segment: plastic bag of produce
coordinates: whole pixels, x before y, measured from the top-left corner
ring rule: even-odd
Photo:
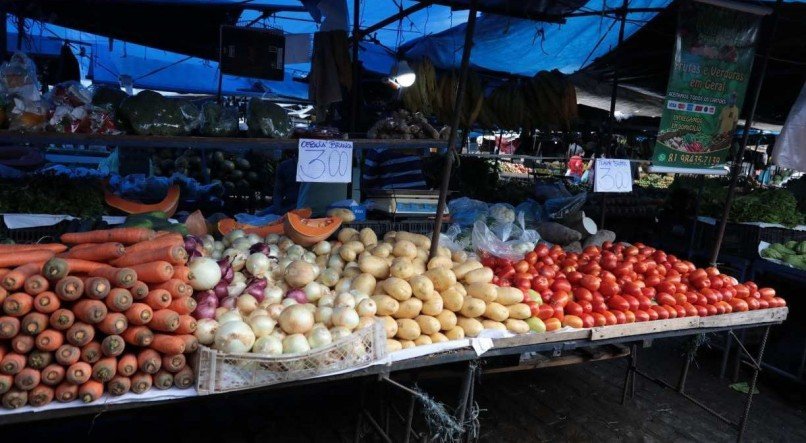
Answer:
[[[290,134],[293,128],[288,113],[281,107],[274,103],[257,98],[253,98],[249,100],[247,115],[247,124],[250,136],[261,137],[284,138]]]
[[[587,196],[587,192],[582,192],[572,197],[562,198],[555,198],[547,200],[544,205],[546,211],[549,217],[554,220],[561,219],[580,210],[586,202]]]
[[[527,199],[527,200],[518,205],[515,209],[516,214],[523,213],[526,226],[532,226],[548,218],[542,205],[531,199]]]
[[[44,130],[47,124],[48,106],[44,101],[30,101],[18,96],[14,96],[11,108],[8,114],[9,126],[9,130],[30,131],[40,131]]]
[[[465,197],[449,201],[448,206],[452,221],[460,226],[471,226],[478,220],[485,220],[488,215],[488,205],[484,202]]]
[[[512,205],[505,203],[498,203],[490,206],[488,214],[495,222],[509,224],[514,222],[516,217],[515,209]]]
[[[95,106],[105,110],[113,116],[115,115],[123,100],[127,98],[128,94],[120,89],[102,85],[96,85],[91,89],[92,95],[91,103]]]
[[[571,197],[572,195],[562,182],[545,182],[539,181],[535,183],[535,196],[538,202],[544,202],[551,199],[566,197]]]
[[[41,100],[40,87],[36,73],[36,67],[33,61],[24,54],[18,52],[13,55],[9,61],[0,65],[0,86],[9,94],[27,101],[34,102]]]
[[[481,221],[474,222],[472,236],[473,246],[481,253],[485,253],[498,257],[513,260],[521,260],[525,254],[533,249],[540,237],[535,230],[526,229],[523,212],[517,216],[517,223],[487,225]]]
[[[238,113],[237,108],[231,107],[224,107],[214,101],[204,103],[201,107],[201,113],[200,132],[202,136],[224,137],[237,135],[238,130]]]
[[[440,233],[439,245],[445,247],[446,247],[452,251],[473,251],[472,244],[472,235],[473,229],[470,227],[464,227],[457,224],[451,224],[445,233]]]
[[[118,117],[126,128],[139,135],[152,135],[173,136],[186,135],[199,126],[200,114],[198,107],[187,101],[168,99],[153,91],[145,90],[122,101],[118,111]]]
[[[63,106],[78,107],[84,105],[90,104],[92,100],[92,94],[88,89],[76,81],[69,81],[55,85],[47,95],[49,101],[56,106]]]

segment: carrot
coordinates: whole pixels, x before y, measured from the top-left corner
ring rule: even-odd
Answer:
[[[21,390],[28,391],[34,388],[40,383],[40,379],[41,375],[39,371],[35,369],[31,368],[25,368],[15,375],[14,382],[16,387]]]
[[[4,394],[10,390],[13,385],[13,376],[10,375],[0,374],[0,395]]]
[[[56,400],[60,402],[65,403],[71,402],[77,398],[78,392],[78,386],[74,384],[67,381],[65,381],[58,385],[55,391]]]
[[[64,256],[69,258],[85,260],[97,262],[106,262],[123,256],[126,250],[123,244],[115,242],[108,242],[110,243],[90,244],[86,244],[79,248],[73,248],[65,253]]]
[[[192,292],[192,288],[188,285],[178,279],[174,278],[163,283],[149,285],[152,290],[156,290],[160,289],[168,291],[173,298],[177,298],[181,297],[190,296]]]
[[[124,352],[125,348],[125,344],[124,340],[121,336],[117,335],[109,335],[102,340],[101,347],[102,351],[105,356],[110,357],[114,357],[118,356]]]
[[[153,312],[152,308],[148,305],[144,303],[133,303],[129,309],[124,312],[130,324],[135,325],[144,325],[151,321],[153,316]]]
[[[152,349],[142,349],[137,357],[139,371],[149,374],[154,374],[161,369],[161,363],[162,361],[159,353]]]
[[[109,266],[104,263],[93,261],[71,258],[63,259],[67,262],[69,273],[74,274],[87,274],[97,269]]]
[[[39,407],[44,406],[52,402],[55,394],[53,388],[43,384],[36,387],[29,392],[29,404],[34,407]]]
[[[164,332],[174,332],[179,326],[180,322],[179,315],[174,311],[167,309],[162,309],[154,312],[153,318],[148,325],[152,330]]]
[[[67,246],[60,243],[48,243],[46,244],[6,244],[0,245],[0,254],[25,251],[50,251],[54,253],[60,253],[67,250]]]
[[[43,331],[47,328],[48,324],[48,316],[39,312],[31,312],[24,317],[21,323],[21,327],[23,332],[30,335],[36,335]]]
[[[195,332],[197,325],[195,318],[190,315],[179,315],[179,326],[174,332],[177,334],[192,334]]]
[[[82,280],[75,276],[68,276],[58,280],[54,288],[54,291],[61,300],[66,301],[74,301],[80,298],[84,291],[84,284]]]
[[[78,233],[69,233],[63,234],[60,238],[61,242],[68,244],[97,243],[116,242],[128,245],[137,243],[153,239],[155,235],[154,231],[149,229],[129,227],[90,231]]]
[[[81,351],[78,347],[68,344],[64,344],[57,349],[56,354],[56,360],[60,365],[68,366],[78,362],[80,357]]]
[[[145,283],[141,281],[138,281],[129,289],[132,294],[134,300],[141,300],[145,298],[150,291],[149,286]]]
[[[67,342],[75,346],[82,347],[91,342],[95,335],[95,330],[91,325],[80,322],[75,322],[66,332]]]
[[[93,364],[98,361],[102,357],[102,353],[101,344],[97,342],[90,342],[81,348],[81,353],[80,360],[84,362],[89,364]]]
[[[46,314],[50,314],[59,309],[61,304],[59,299],[55,293],[49,291],[45,291],[40,293],[35,296],[33,301],[34,309],[39,312]]]
[[[92,374],[92,366],[85,362],[78,362],[69,366],[66,371],[65,378],[69,382],[74,384],[79,385],[89,380]]]
[[[123,313],[113,312],[107,315],[101,322],[96,325],[97,329],[106,334],[113,335],[122,333],[128,326],[128,321]]]
[[[21,371],[25,367],[26,361],[25,357],[20,354],[11,352],[5,355],[3,359],[0,362],[0,373],[11,375],[15,375]]]
[[[0,319],[0,339],[9,339],[17,335],[20,329],[20,322],[18,318],[6,316],[2,316]]]
[[[168,308],[175,311],[181,315],[185,315],[190,314],[196,309],[197,303],[191,296],[184,296],[186,297],[174,298]]]
[[[7,267],[15,267],[29,263],[41,263],[50,259],[54,256],[53,252],[45,250],[24,250],[16,252],[0,253],[0,267],[6,268]]]
[[[36,336],[35,341],[37,349],[50,352],[55,351],[64,343],[64,335],[61,331],[51,330],[50,329],[42,332]]]
[[[92,379],[104,383],[110,380],[116,375],[117,365],[117,360],[113,357],[108,357],[100,360],[93,365],[92,374]]]
[[[164,309],[169,307],[172,301],[172,298],[169,292],[163,289],[157,289],[149,292],[148,296],[142,301],[155,310]]]
[[[12,290],[16,290],[23,287],[24,283],[27,278],[40,273],[42,269],[42,263],[35,262],[31,262],[19,266],[4,276],[0,284],[4,288],[10,291]]]
[[[92,299],[101,300],[107,296],[111,289],[111,284],[106,278],[100,277],[89,277],[84,282],[84,292],[85,296]]]
[[[24,355],[31,351],[34,347],[35,343],[34,337],[27,335],[18,335],[11,340],[11,347],[14,352]]]
[[[58,257],[52,257],[43,264],[42,271],[42,275],[46,278],[53,281],[59,280],[65,277],[69,274],[69,267],[67,261]]]
[[[51,364],[46,367],[42,370],[41,379],[43,384],[51,386],[55,386],[59,384],[63,381],[65,374],[65,369],[62,365],[58,364]]]
[[[111,379],[107,385],[107,390],[110,395],[117,396],[125,394],[130,391],[131,387],[131,380],[128,376],[117,375]]]
[[[184,354],[178,354],[174,355],[166,355],[162,357],[162,368],[172,373],[175,373],[181,370],[186,364],[186,359]]]
[[[3,395],[2,400],[2,404],[4,408],[9,409],[16,409],[26,405],[28,401],[28,392],[15,389],[11,389]]]
[[[49,323],[51,327],[57,330],[66,330],[71,327],[74,323],[75,319],[73,312],[67,309],[58,309],[51,314]]]
[[[158,389],[163,390],[168,389],[172,387],[174,383],[174,379],[173,374],[163,369],[162,369],[156,373],[153,378],[153,386]]]
[[[151,388],[152,384],[152,377],[150,374],[139,372],[131,377],[131,391],[136,394],[141,394],[147,391]]]
[[[4,302],[8,295],[8,290],[7,292],[4,288],[0,287],[0,304],[2,304]]]
[[[82,402],[89,403],[98,400],[102,396],[103,392],[103,383],[93,380],[91,380],[86,382],[79,387],[78,395]]]
[[[155,334],[152,342],[150,346],[153,349],[165,354],[171,355],[176,354],[185,353],[186,349],[186,342],[181,336],[177,336],[162,334]]]
[[[117,268],[109,266],[104,266],[89,272],[89,276],[103,277],[110,281],[113,286],[125,288],[127,289],[132,287],[137,281],[137,273],[129,268]]]
[[[153,340],[154,334],[147,326],[133,326],[126,329],[121,335],[126,343],[135,346],[149,346]]]
[[[92,300],[84,299],[75,303],[72,309],[76,317],[82,321],[87,323],[94,324],[99,323],[107,315],[108,310],[105,304],[98,300]]]
[[[184,239],[181,234],[175,233],[168,234],[162,234],[155,237],[154,239],[134,244],[126,248],[126,252],[127,254],[162,248],[168,246],[184,246]]]
[[[130,308],[133,303],[133,297],[129,290],[121,288],[113,288],[105,299],[105,303],[109,310],[115,312],[123,312]]]
[[[128,252],[121,257],[110,262],[111,265],[121,267],[129,266],[158,261],[165,261],[172,264],[182,265],[186,263],[188,256],[186,251],[182,245],[174,245],[172,246],[165,246],[153,249],[149,249],[140,251]]]
[[[48,280],[44,277],[40,275],[33,275],[28,277],[25,281],[23,288],[25,292],[31,295],[37,295],[49,289],[49,284]]]
[[[174,266],[174,274],[173,278],[177,279],[187,284],[188,284],[190,280],[189,278],[190,272],[188,266]]]
[[[21,317],[30,312],[33,306],[33,298],[28,294],[19,292],[10,295],[3,301],[3,310],[8,315],[16,317]]]
[[[187,365],[174,375],[174,383],[176,387],[182,389],[186,389],[194,385],[194,374],[192,368],[188,365]]]
[[[155,261],[131,266],[129,268],[135,271],[140,280],[146,283],[160,283],[165,282],[171,279],[174,273],[173,266],[169,263],[165,261]]]
[[[5,356],[8,351],[6,348],[7,347],[3,344],[0,344],[0,361]]]
[[[133,354],[129,353],[124,355],[118,360],[117,367],[117,373],[122,376],[129,377],[133,375],[137,371],[138,367],[137,357]]]

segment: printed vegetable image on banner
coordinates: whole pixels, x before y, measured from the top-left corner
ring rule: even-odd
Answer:
[[[755,46],[764,9],[752,9],[740,4],[734,9],[732,3],[712,0],[707,2],[695,1],[681,6],[674,55],[661,122],[653,156],[653,165],[698,168],[714,166],[724,162],[729,151],[749,80],[754,58]]]

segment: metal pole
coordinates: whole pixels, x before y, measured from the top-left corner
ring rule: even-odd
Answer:
[[[697,196],[695,202],[693,218],[691,226],[691,230],[689,239],[689,243],[687,252],[687,256],[690,260],[692,255],[694,246],[696,231],[698,224],[698,215],[700,207],[703,189],[704,189],[705,179],[705,175],[700,175],[699,180]]]
[[[737,439],[737,442],[742,442],[746,429],[747,421],[749,417],[751,407],[755,389],[757,384],[760,367],[763,357],[771,326],[766,326],[764,334],[760,346],[758,356],[756,361],[759,366],[754,365],[753,372],[745,406],[739,425],[739,431]],[[778,0],[778,4],[782,0]]]
[[[762,85],[765,77],[773,40],[777,29],[779,10],[783,0],[776,0],[774,11],[772,17],[772,27],[768,39],[758,78],[753,93],[753,99],[749,114],[747,114],[741,143],[737,152],[735,152],[731,168],[731,179],[721,220],[718,228],[716,240],[713,249],[710,262],[712,266],[715,266],[718,258],[732,202],[738,181],[743,155],[747,145]]]
[[[454,110],[451,123],[448,144],[448,149],[445,155],[442,179],[429,257],[434,257],[438,246],[446,200],[455,152],[455,146],[461,111],[463,104],[468,74],[469,59],[473,43],[473,35],[476,23],[477,7],[477,0],[470,0],[469,12],[460,69],[460,74],[456,99],[454,105]]]
[[[352,46],[352,81],[351,92],[350,131],[355,132],[357,128],[359,101],[358,92],[360,79],[359,74],[360,65],[359,60],[359,47],[361,39],[360,30],[360,0],[353,0],[353,28],[352,33],[353,37]]]

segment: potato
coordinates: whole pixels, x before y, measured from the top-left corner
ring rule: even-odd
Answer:
[[[411,259],[404,257],[396,257],[392,262],[390,268],[390,274],[394,277],[400,278],[406,280],[410,278],[415,274],[415,270],[413,265]]]
[[[515,319],[524,320],[531,317],[531,310],[528,304],[522,303],[517,303],[507,307],[509,311],[509,317]]]
[[[410,299],[400,302],[399,307],[397,311],[394,315],[394,317],[399,319],[406,318],[410,318],[412,319],[418,316],[421,312],[423,303],[422,301],[416,298],[410,298]]]
[[[388,257],[390,253],[388,248],[387,248],[382,245],[375,245],[370,251],[373,255],[380,258],[384,258]]]
[[[398,329],[396,337],[401,339],[408,340],[413,340],[421,335],[421,331],[419,326],[416,321],[406,318],[404,319],[398,319],[397,321]]]
[[[376,317],[372,316],[361,316],[360,318],[359,316],[359,321],[358,325],[355,330],[359,330],[372,325],[376,322]]]
[[[326,215],[330,217],[336,217],[341,219],[343,223],[347,224],[355,221],[355,215],[351,209],[345,208],[333,208],[328,210]]]
[[[463,329],[459,326],[455,326],[454,328],[445,332],[445,336],[450,340],[457,340],[464,339],[465,337],[465,333]]]
[[[357,260],[359,261],[364,257],[372,255],[370,251],[364,250],[364,251],[359,254],[358,253]]]
[[[394,258],[390,256],[388,256],[381,259],[384,260],[388,267],[392,267],[391,266],[393,262]]]
[[[416,347],[416,344],[411,340],[400,340],[400,341],[402,348],[403,349],[407,349]]]
[[[431,280],[436,290],[440,292],[445,290],[453,286],[457,283],[456,277],[451,270],[443,268],[436,268],[426,271],[425,276]]]
[[[413,242],[405,240],[399,240],[395,242],[392,252],[393,255],[397,257],[403,257],[412,259],[417,256],[417,247]]]
[[[408,283],[411,287],[414,296],[424,301],[426,301],[437,298],[433,283],[430,279],[422,275],[416,275],[410,279]]]
[[[523,292],[520,289],[511,287],[498,287],[496,290],[496,301],[502,305],[507,306],[523,302],[524,296]]]
[[[344,278],[348,278],[353,279],[362,273],[359,267],[355,266],[348,266],[342,271],[342,275]],[[354,263],[356,262],[351,262]]]
[[[458,250],[460,251],[455,251],[451,254],[451,258],[453,262],[459,263],[463,263],[468,260],[468,255],[466,251]]]
[[[473,270],[482,268],[483,266],[481,263],[475,260],[468,260],[455,267],[454,266],[453,270],[458,279],[463,279],[467,273]]]
[[[432,341],[432,343],[440,343],[448,341],[448,338],[443,334],[439,332],[432,334],[428,337],[430,337]]]
[[[423,306],[421,312],[422,314],[434,316],[442,312],[444,308],[442,298],[438,296],[435,296],[426,301],[423,302]]]
[[[497,286],[491,283],[473,283],[466,287],[468,295],[475,298],[482,300],[487,303],[495,301],[497,296]]]
[[[358,254],[354,249],[343,246],[339,248],[339,257],[346,262],[352,262],[356,260]]]
[[[355,250],[357,254],[359,254],[365,251],[366,249],[365,245],[360,241],[356,240],[350,240],[352,241],[346,242],[343,246],[342,244],[342,248],[350,248]]]
[[[440,295],[443,301],[444,309],[455,312],[458,312],[461,308],[464,302],[464,297],[453,287],[441,292]]]
[[[440,325],[440,330],[445,331],[449,331],[456,327],[457,323],[457,316],[451,311],[443,311],[434,317],[439,321]]]
[[[467,296],[464,300],[460,313],[464,316],[470,318],[474,318],[479,317],[485,313],[486,307],[486,303],[481,300]]]
[[[506,326],[502,323],[498,321],[489,320],[484,318],[481,322],[484,329],[496,330],[500,330],[505,331],[507,330]]]
[[[423,275],[426,271],[426,261],[418,258],[415,258],[412,262],[412,266],[414,271],[413,275]]]
[[[435,256],[436,257],[443,257],[450,258],[452,254],[451,250],[449,248],[442,246],[438,246]]]
[[[386,242],[392,242],[392,244],[395,240],[396,234],[398,232],[394,231],[389,231],[384,234],[383,239]]]
[[[408,300],[412,295],[412,288],[407,281],[400,278],[390,277],[382,282],[385,293],[400,301]]]
[[[377,283],[375,278],[371,274],[367,273],[362,273],[354,277],[350,288],[363,293],[369,295],[373,294]]]
[[[421,248],[417,248],[417,254],[415,258],[415,259],[422,260],[422,261],[427,263],[429,259],[429,251],[425,249]]]
[[[474,318],[466,318],[460,316],[457,320],[457,325],[462,328],[466,336],[471,337],[475,337],[483,330],[483,326],[480,321]]]
[[[422,334],[430,335],[434,333],[439,332],[441,328],[441,324],[435,317],[426,315],[420,315],[414,318],[420,327]]]
[[[504,306],[496,302],[492,302],[486,305],[486,309],[484,313],[484,317],[498,322],[502,322],[508,318],[510,314],[509,310]]]
[[[528,323],[522,320],[516,319],[507,319],[504,323],[508,331],[518,334],[528,333],[530,329]]]
[[[372,256],[367,256],[358,263],[362,272],[365,272],[370,274],[377,279],[385,279],[389,273],[389,267],[385,260]]]
[[[405,240],[414,243],[417,247],[425,249],[429,249],[431,245],[431,241],[429,237],[419,234],[415,234],[403,231],[398,231],[395,236],[396,241]]]
[[[397,334],[398,326],[396,320],[391,317],[387,315],[388,316],[383,316],[377,317],[381,323],[384,328],[387,338],[392,338]]]
[[[441,256],[437,256],[428,261],[427,268],[428,270],[440,267],[443,267],[450,270],[453,266],[453,262],[449,259],[451,258]]]
[[[388,295],[383,288],[383,285],[381,284],[376,284],[375,288],[372,294],[370,295]]]
[[[419,346],[431,344],[432,344],[432,342],[431,338],[427,335],[422,335],[415,339],[414,342],[416,346]]]
[[[463,297],[468,295],[467,291],[465,287],[462,283],[457,283],[453,286]]]
[[[376,233],[370,228],[363,228],[359,233],[359,237],[360,241],[365,247],[369,247],[378,243],[378,239]]]
[[[475,269],[470,271],[464,275],[463,281],[469,284],[476,283],[488,283],[492,281],[494,275],[492,269],[488,267],[481,267],[483,268]]]
[[[380,316],[391,315],[395,314],[398,310],[400,305],[398,301],[391,297],[387,295],[374,295],[370,298],[375,301],[377,307],[377,311],[376,315]]]
[[[400,341],[392,339],[387,338],[386,343],[387,352],[393,352],[398,351],[402,349],[402,345]]]
[[[358,237],[358,231],[352,228],[344,228],[339,231],[337,238],[341,243],[346,243]]]

